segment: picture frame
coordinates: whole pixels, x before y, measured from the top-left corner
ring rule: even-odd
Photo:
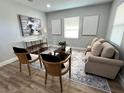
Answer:
[[[27,36],[39,35],[43,34],[41,32],[41,27],[42,29],[41,24],[41,20],[37,18],[26,16],[22,15],[18,15],[18,17],[20,25],[22,36],[26,37]]]
[[[52,33],[52,35],[61,35],[62,34],[61,23],[61,19],[55,19],[51,21]]]
[[[84,16],[83,19],[83,23],[82,36],[96,36],[98,31],[99,22],[100,16],[98,15],[87,15],[89,16]]]

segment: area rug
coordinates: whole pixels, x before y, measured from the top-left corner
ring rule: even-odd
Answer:
[[[83,51],[79,50],[72,50],[72,58],[71,73],[71,80],[78,83],[83,84],[90,87],[96,88],[96,89],[110,93],[111,93],[111,92],[110,88],[106,79],[95,75],[85,74],[84,70],[85,66],[85,61],[84,63],[85,56]],[[33,65],[32,63],[32,67],[36,68],[37,69],[41,69],[39,64],[38,63],[34,63]],[[48,53],[53,51],[56,49],[54,48],[48,48],[50,49],[46,51],[43,53]],[[64,78],[68,79],[68,74],[67,74],[63,76],[65,77]],[[43,68],[42,70],[44,70]]]

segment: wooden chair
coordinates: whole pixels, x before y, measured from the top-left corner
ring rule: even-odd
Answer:
[[[37,55],[37,57],[31,60],[28,60],[27,55],[28,53],[29,55],[28,51],[27,53],[15,53],[19,60],[20,66],[20,73],[21,71],[21,65],[23,64],[27,64],[28,69],[29,73],[29,76],[31,76],[30,64],[37,61],[38,60],[39,60],[41,68],[42,68],[41,60],[40,55]]]
[[[67,74],[65,73],[69,72],[69,78],[71,78],[71,54],[69,54],[69,55],[65,60],[58,62],[49,62],[42,59],[42,61],[44,65],[46,71],[45,74],[45,87],[47,83],[47,76],[48,74],[54,76],[58,76],[60,80],[61,93],[63,91],[62,82],[62,75]],[[67,64],[63,70],[61,66],[61,65],[65,63],[67,63],[68,61],[68,66]]]

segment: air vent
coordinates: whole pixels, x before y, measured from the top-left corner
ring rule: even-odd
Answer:
[[[33,0],[28,0],[29,2],[33,2]]]

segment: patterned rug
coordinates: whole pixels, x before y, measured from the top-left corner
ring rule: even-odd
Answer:
[[[85,56],[83,51],[79,50],[72,50],[72,58],[71,73],[71,80],[77,82],[81,84],[83,84],[87,86],[95,88],[99,90],[105,91],[106,92],[111,93],[111,92],[110,88],[106,79],[95,75],[85,74],[84,69],[85,65],[84,60]],[[38,63],[36,63],[32,64],[33,67],[37,69],[41,69]],[[50,48],[50,49],[44,52],[44,53],[48,53],[55,50],[55,48]],[[68,79],[68,74],[67,74],[63,76],[65,77],[64,78]]]

